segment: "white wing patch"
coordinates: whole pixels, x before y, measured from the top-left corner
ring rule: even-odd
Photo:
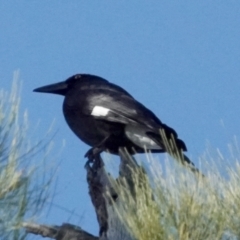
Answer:
[[[100,106],[95,106],[92,111],[91,114],[91,115],[99,117],[100,116],[106,116],[110,110],[110,109]]]
[[[142,148],[151,149],[163,149],[158,145],[151,139],[146,135],[145,130],[139,127],[128,125],[125,128],[125,133],[127,136],[133,143]]]

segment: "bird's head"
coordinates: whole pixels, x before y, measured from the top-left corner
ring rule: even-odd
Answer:
[[[35,92],[39,92],[48,93],[57,94],[65,96],[69,90],[75,87],[76,87],[77,84],[81,84],[82,82],[89,81],[97,80],[98,81],[105,81],[106,83],[106,80],[100,77],[94,75],[86,74],[75,74],[66,80],[62,82],[59,82],[54,84],[48,85],[34,89],[33,91]]]

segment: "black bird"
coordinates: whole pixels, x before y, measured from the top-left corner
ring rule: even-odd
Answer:
[[[124,147],[130,154],[139,153],[143,153],[146,151],[157,153],[167,152],[176,158],[176,156],[181,160],[183,164],[186,163],[195,169],[193,164],[182,152],[187,150],[185,143],[180,139],[174,130],[159,120],[154,113],[136,100],[126,91],[122,88],[98,76],[87,74],[76,74],[65,81],[41,87],[34,90],[36,92],[40,92],[58,94],[65,96],[63,104],[63,111],[66,121],[73,132],[84,142],[92,147],[85,155],[89,160],[93,160],[95,156],[103,151],[107,151],[113,154],[118,154],[121,147]]]

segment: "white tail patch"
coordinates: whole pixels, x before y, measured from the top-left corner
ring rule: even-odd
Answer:
[[[158,145],[151,139],[147,136],[144,129],[139,127],[128,125],[125,128],[125,133],[127,136],[133,143],[142,148],[151,149],[163,149]]]
[[[97,117],[102,116],[106,116],[110,110],[110,109],[100,106],[95,106],[92,111],[91,114],[91,115],[95,116],[99,116]]]

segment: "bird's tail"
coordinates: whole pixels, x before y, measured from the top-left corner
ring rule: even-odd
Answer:
[[[165,130],[164,129],[160,129],[160,135],[155,133],[149,133],[148,136],[150,137],[164,149],[167,153],[175,159],[177,160],[183,165],[188,168],[195,174],[200,177],[204,177],[204,175],[200,172],[198,168],[196,168],[194,164],[184,153],[182,152],[187,150],[185,143],[180,139],[178,139],[176,134],[166,134]]]

